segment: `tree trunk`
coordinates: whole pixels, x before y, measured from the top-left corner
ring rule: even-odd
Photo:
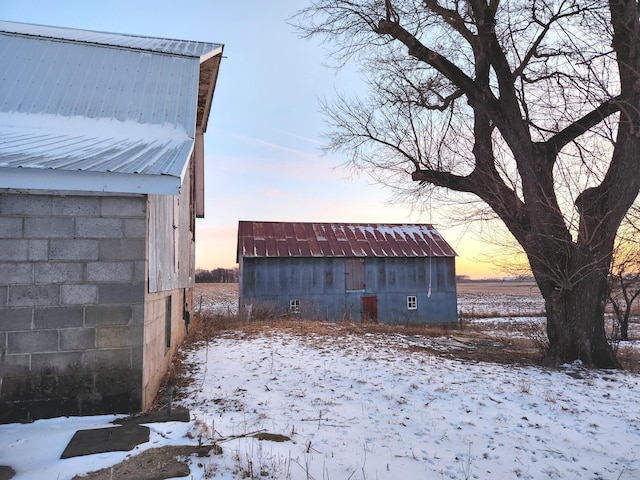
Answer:
[[[629,341],[628,332],[629,321],[631,309],[631,305],[627,303],[627,308],[623,317],[620,322],[620,339],[624,341]]]
[[[607,340],[604,327],[604,308],[607,291],[606,275],[593,272],[580,280],[569,290],[563,290],[557,287],[550,286],[548,282],[541,282],[541,291],[545,300],[547,315],[547,333],[550,345],[549,360],[555,365],[581,360],[585,366],[601,368],[618,368],[619,364],[611,347]]]

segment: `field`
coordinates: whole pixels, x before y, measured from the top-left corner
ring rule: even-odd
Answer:
[[[462,282],[457,285],[459,310],[463,314],[473,314],[486,315],[494,312],[505,315],[531,313],[540,314],[544,309],[544,302],[535,283],[531,282],[486,282]],[[237,313],[238,285],[234,283],[212,283],[208,284],[196,283],[194,300],[196,311],[206,310],[220,315]]]
[[[520,281],[469,281],[457,283],[459,327],[441,338],[438,330],[425,326],[410,327],[364,324],[342,325],[342,328],[358,331],[392,332],[416,330],[420,335],[426,332],[439,340],[432,340],[429,348],[447,355],[473,359],[506,363],[539,362],[547,343],[545,334],[544,301],[534,282]],[[234,283],[205,284],[199,283],[195,287],[194,300],[196,311],[204,315],[227,319],[238,313],[238,285]],[[630,342],[613,342],[624,368],[640,372],[639,344],[640,338],[640,319],[636,306],[629,328]],[[325,329],[322,323],[308,322],[302,328],[310,332]],[[606,328],[610,337],[614,329],[612,317],[608,314]],[[473,345],[473,348],[462,348],[452,351],[449,346],[456,342],[460,345]],[[257,324],[243,324],[244,329],[254,328]]]

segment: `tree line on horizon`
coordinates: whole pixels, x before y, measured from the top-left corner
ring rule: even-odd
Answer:
[[[197,269],[195,275],[195,283],[238,283],[238,267],[234,268],[216,268],[211,270],[201,269]]]

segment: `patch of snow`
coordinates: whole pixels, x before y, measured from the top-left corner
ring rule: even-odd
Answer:
[[[191,410],[193,421],[188,426],[154,425],[152,441],[139,447],[139,451],[156,445],[215,441],[223,448],[223,454],[191,460],[191,478],[237,479],[251,473],[256,478],[301,479],[390,479],[404,478],[465,479],[511,478],[640,479],[640,461],[636,450],[640,442],[640,375],[617,371],[588,370],[575,363],[555,370],[446,359],[410,346],[421,341],[418,337],[379,334],[359,335],[350,334],[297,336],[277,330],[253,337],[229,331],[187,353],[194,381],[181,404]],[[121,452],[58,460],[75,429],[104,427],[113,416],[43,420],[25,425],[0,425],[0,464],[11,465],[18,473],[16,480],[48,478],[69,479],[75,474],[114,464],[129,454]],[[279,442],[256,439],[256,431],[288,436],[291,441]]]

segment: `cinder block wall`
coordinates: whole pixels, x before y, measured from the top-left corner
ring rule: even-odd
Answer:
[[[139,411],[142,399],[142,372],[145,287],[145,255],[147,228],[147,200],[145,196],[99,196],[20,194],[0,191],[0,423],[61,415],[78,415]]]

